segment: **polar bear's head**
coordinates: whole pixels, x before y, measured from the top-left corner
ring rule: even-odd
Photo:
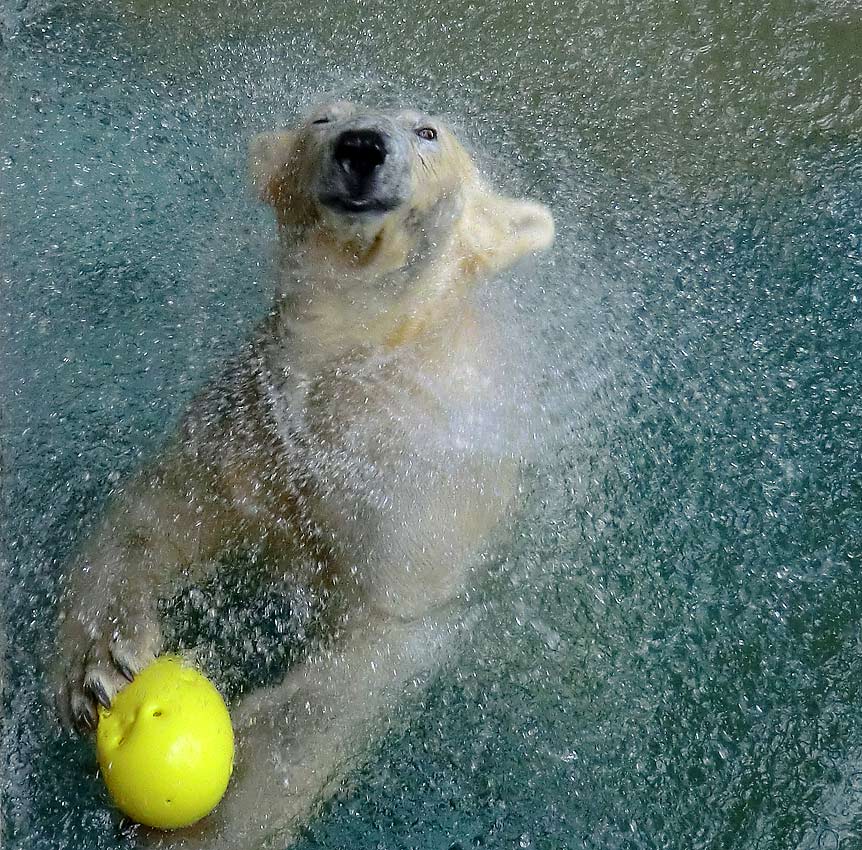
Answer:
[[[381,272],[389,272],[448,256],[468,278],[482,277],[509,265],[523,255],[547,248],[553,240],[553,219],[541,204],[504,197],[490,189],[481,179],[471,159],[448,126],[440,120],[415,111],[371,111],[346,102],[332,102],[317,108],[298,129],[261,135],[253,144],[251,154],[252,179],[260,196],[274,207],[284,240],[315,260]]]

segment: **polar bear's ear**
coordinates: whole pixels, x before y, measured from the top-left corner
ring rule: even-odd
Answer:
[[[467,260],[477,275],[486,276],[507,268],[525,256],[548,249],[553,244],[555,228],[550,209],[539,203],[502,196],[483,186],[468,191],[462,223],[462,237]]]
[[[270,203],[274,203],[276,181],[290,158],[294,144],[295,134],[287,131],[258,134],[251,142],[249,152],[249,169],[253,187],[260,199]]]

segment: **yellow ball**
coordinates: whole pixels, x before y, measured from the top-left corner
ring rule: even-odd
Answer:
[[[162,829],[175,829],[193,824],[214,809],[225,792],[233,767],[234,739],[229,715],[221,695],[205,676],[176,657],[163,656],[142,671],[116,696],[110,709],[101,709],[96,738],[98,764],[111,797],[122,812],[139,823]]]

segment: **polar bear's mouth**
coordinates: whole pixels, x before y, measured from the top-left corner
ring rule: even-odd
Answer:
[[[400,200],[392,198],[353,198],[334,195],[328,195],[320,198],[321,203],[332,210],[346,214],[383,214],[391,211],[400,205]]]

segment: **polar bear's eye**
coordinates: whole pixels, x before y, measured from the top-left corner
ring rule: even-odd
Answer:
[[[423,127],[416,130],[415,132],[418,137],[428,141],[433,141],[437,139],[437,132],[434,128],[430,127]]]
[[[314,121],[310,122],[314,125],[319,125],[323,124],[330,123],[331,119],[325,116],[314,120]]]

